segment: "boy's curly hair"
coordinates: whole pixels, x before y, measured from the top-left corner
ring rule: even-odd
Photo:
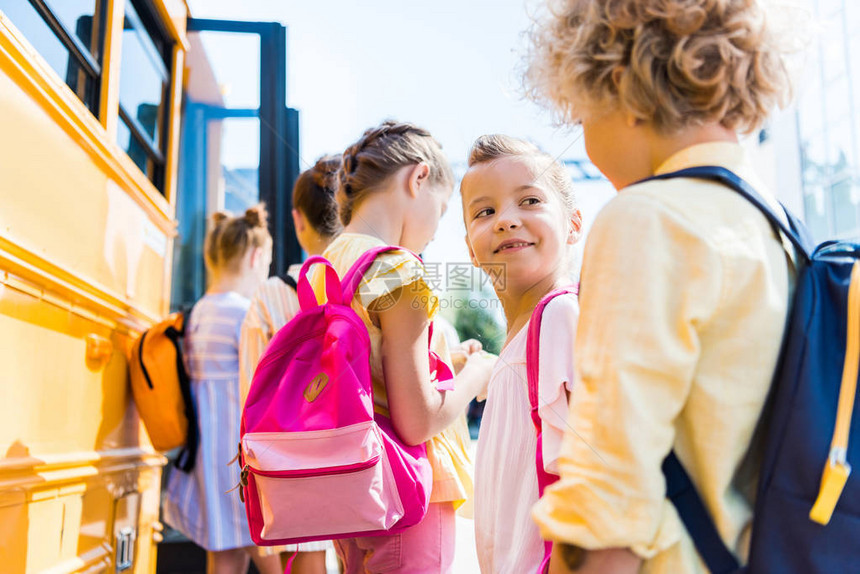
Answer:
[[[765,13],[758,0],[550,0],[549,17],[535,23],[530,33],[530,52],[524,79],[528,95],[537,102],[554,104],[565,122],[576,122],[599,115],[601,110],[621,109],[653,124],[660,133],[672,133],[688,126],[714,122],[746,134],[760,127],[775,104],[784,105],[790,96],[790,81],[780,46],[766,24]]]

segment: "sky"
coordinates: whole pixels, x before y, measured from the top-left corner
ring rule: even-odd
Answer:
[[[475,138],[486,133],[501,133],[529,139],[557,158],[586,159],[580,130],[554,126],[550,113],[523,98],[520,79],[530,15],[539,6],[532,0],[414,0],[345,0],[287,1],[265,0],[188,0],[192,17],[281,22],[287,27],[287,104],[300,111],[300,153],[305,169],[324,153],[339,153],[366,129],[388,118],[412,122],[429,129],[439,141],[459,174],[463,169],[468,151]],[[258,59],[259,47],[251,39],[204,39],[207,51],[223,73],[225,97],[229,106],[257,106],[259,75],[251,61]],[[456,192],[434,240],[425,252],[425,259],[446,262],[468,262],[459,198]],[[599,208],[614,193],[607,182],[579,186],[579,198],[587,226]],[[247,154],[257,153],[255,148],[244,148]],[[247,141],[255,140],[253,131],[249,131]]]

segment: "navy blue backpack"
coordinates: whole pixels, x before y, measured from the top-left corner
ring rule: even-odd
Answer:
[[[796,289],[768,401],[765,450],[755,505],[748,567],[741,568],[735,556],[726,548],[692,483],[673,452],[664,460],[663,471],[667,481],[667,497],[672,500],[708,569],[714,574],[735,573],[836,573],[860,571],[860,482],[850,477],[850,461],[860,461],[860,437],[852,421],[860,351],[860,244],[833,241],[825,242],[813,250],[804,226],[786,210],[788,225],[778,218],[750,185],[726,168],[708,166],[691,168],[651,178],[662,179],[681,177],[714,180],[732,188],[756,206],[795,246],[798,269]]]

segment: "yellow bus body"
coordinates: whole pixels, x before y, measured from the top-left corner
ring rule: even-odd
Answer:
[[[179,113],[184,63],[186,4],[180,0],[153,0],[158,16],[174,41],[165,178],[164,194],[160,193],[116,143],[123,0],[108,0],[99,118],[93,115],[0,10],[0,366],[0,572],[155,572],[155,543],[160,539],[159,494],[164,457],[152,449],[131,401],[127,370],[127,349],[133,337],[169,311]]]

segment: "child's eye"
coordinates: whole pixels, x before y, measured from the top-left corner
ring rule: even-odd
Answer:
[[[487,207],[480,210],[476,213],[475,214],[473,218],[475,219],[486,216],[491,215],[495,211],[491,208]]]
[[[534,205],[540,203],[541,201],[539,198],[535,197],[529,197],[524,199],[521,203],[523,205]]]

